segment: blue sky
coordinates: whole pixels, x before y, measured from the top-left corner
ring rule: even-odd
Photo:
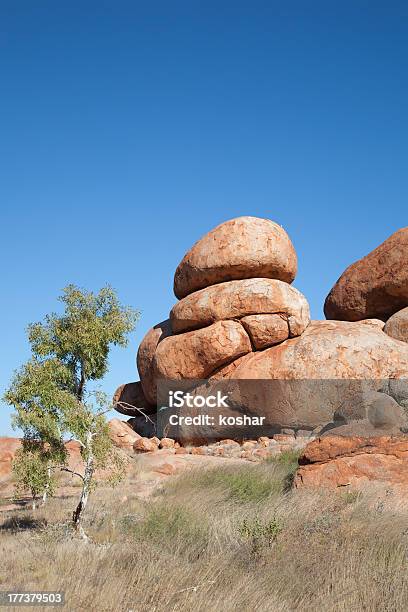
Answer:
[[[112,351],[110,371],[102,385],[110,393],[121,383],[136,380],[135,357],[138,344],[149,327],[166,317],[175,299],[172,293],[173,272],[186,250],[205,232],[226,219],[247,214],[274,219],[287,228],[299,255],[299,274],[294,284],[309,298],[314,319],[322,317],[323,298],[345,267],[375,247],[398,228],[407,225],[408,160],[408,6],[404,2],[323,1],[303,2],[197,0],[167,2],[0,0],[0,199],[2,226],[0,253],[2,288],[1,302],[0,391],[4,390],[14,370],[29,357],[25,327],[56,308],[59,291],[70,282],[95,290],[107,282],[116,288],[122,301],[142,310],[142,317],[127,349]],[[11,434],[8,407],[0,404],[0,435]]]

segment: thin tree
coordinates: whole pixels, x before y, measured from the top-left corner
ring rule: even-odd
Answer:
[[[113,289],[105,286],[97,293],[88,292],[70,284],[64,290],[60,300],[64,306],[63,313],[47,315],[43,322],[30,325],[28,331],[33,357],[15,377],[5,396],[6,400],[16,408],[15,424],[23,429],[25,438],[36,439],[48,448],[55,450],[55,459],[62,448],[64,437],[69,436],[79,442],[85,466],[84,474],[76,473],[66,465],[66,456],[58,455],[60,467],[82,478],[82,488],[79,503],[73,514],[73,523],[78,532],[85,536],[82,526],[82,519],[92,487],[95,470],[100,467],[119,466],[118,456],[109,438],[105,414],[111,407],[104,394],[90,388],[90,384],[103,378],[107,371],[109,351],[112,346],[127,346],[129,334],[134,328],[139,316],[137,311],[121,305]],[[56,469],[51,460],[50,469]]]

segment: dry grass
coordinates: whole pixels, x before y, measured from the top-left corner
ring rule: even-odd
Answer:
[[[65,590],[68,610],[201,611],[253,610],[278,612],[298,610],[339,611],[395,611],[408,609],[408,513],[375,502],[367,494],[363,494],[287,491],[288,476],[293,470],[293,462],[287,461],[191,472],[168,480],[165,489],[147,502],[130,496],[136,484],[127,485],[127,500],[120,502],[124,489],[101,489],[93,495],[86,526],[93,543],[86,544],[72,538],[66,523],[73,506],[72,500],[51,500],[48,507],[33,514],[26,509],[3,515],[0,524],[1,589]]]

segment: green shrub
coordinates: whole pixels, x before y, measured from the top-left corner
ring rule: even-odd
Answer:
[[[238,530],[240,536],[250,541],[251,549],[251,554],[257,556],[265,545],[266,546],[270,547],[275,541],[282,530],[281,522],[275,517],[263,523],[259,518],[251,519],[244,519]]]

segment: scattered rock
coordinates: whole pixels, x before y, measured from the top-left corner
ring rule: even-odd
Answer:
[[[201,238],[186,254],[177,268],[174,279],[174,293],[180,299],[193,292],[215,284],[232,280],[258,277],[277,279],[290,283],[294,280],[297,270],[297,259],[295,250],[285,230],[277,224],[269,220],[247,216],[230,220],[221,224]]]
[[[181,455],[188,454],[188,450],[184,447],[179,446],[181,447],[176,448],[175,453],[177,455]]]
[[[408,305],[408,226],[397,231],[384,242],[370,253],[347,268],[331,290],[325,301],[324,311],[327,319],[333,319],[351,321],[374,318],[386,320],[392,315]]]
[[[162,448],[173,448],[175,447],[175,443],[174,439],[170,438],[162,438],[160,441],[159,447]]]
[[[138,453],[151,452],[158,450],[158,444],[156,444],[153,440],[153,439],[141,437],[135,441],[133,446],[133,450]]]
[[[207,454],[207,450],[206,447],[202,446],[198,447],[193,447],[191,450],[191,454],[194,455],[205,455]]]

